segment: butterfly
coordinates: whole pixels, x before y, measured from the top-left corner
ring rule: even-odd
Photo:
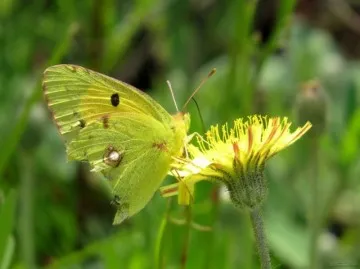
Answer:
[[[111,186],[113,191],[112,204],[116,206],[117,211],[114,218],[113,224],[117,224],[140,211],[150,200],[169,171],[173,157],[177,157],[182,154],[190,123],[190,114],[181,112],[171,115],[159,104],[148,95],[132,86],[120,81],[88,69],[74,65],[63,64],[49,67],[44,72],[42,86],[47,104],[53,115],[53,119],[65,141],[68,159],[89,162],[92,172],[102,173]]]

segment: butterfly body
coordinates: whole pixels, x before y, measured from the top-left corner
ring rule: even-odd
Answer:
[[[65,139],[66,148],[69,160],[89,161],[92,171],[102,173],[112,186],[114,194],[113,203],[118,210],[113,223],[119,223],[128,217],[136,213],[146,205],[160,185],[169,170],[172,158],[182,154],[183,147],[190,121],[189,115],[180,112],[172,116],[162,107],[148,95],[125,83],[79,66],[69,65],[56,65],[48,68],[44,73],[43,87],[48,104],[60,132]]]

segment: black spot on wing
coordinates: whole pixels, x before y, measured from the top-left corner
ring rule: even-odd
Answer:
[[[86,121],[82,119],[80,121],[79,119],[79,124],[80,128],[84,128],[86,125]]]
[[[112,94],[110,99],[112,106],[117,107],[120,103],[120,97],[118,93],[113,93],[115,94]]]

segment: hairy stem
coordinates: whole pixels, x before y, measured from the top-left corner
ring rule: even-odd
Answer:
[[[271,262],[269,250],[265,236],[263,220],[261,215],[260,208],[255,208],[254,210],[250,212],[250,215],[253,228],[257,247],[260,259],[261,267],[263,269],[271,269]]]

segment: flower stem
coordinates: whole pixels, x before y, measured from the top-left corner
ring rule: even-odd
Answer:
[[[164,235],[166,231],[169,221],[169,217],[171,206],[171,199],[168,199],[164,216],[163,216],[159,229],[156,242],[155,251],[155,260],[156,268],[160,269],[164,268]]]
[[[312,191],[311,196],[312,202],[311,200],[310,215],[311,241],[310,251],[310,256],[311,268],[315,269],[319,267],[319,259],[317,243],[318,243],[318,239],[321,229],[319,214],[319,199],[318,166],[319,165],[318,158],[318,138],[313,136],[312,141],[312,146],[313,152],[312,156],[313,158],[311,166],[312,173],[311,176],[311,189]]]
[[[261,268],[264,269],[271,269],[271,262],[270,255],[267,243],[265,236],[263,221],[260,210],[260,208],[256,208],[250,212],[250,215],[253,228],[256,242],[260,258]]]
[[[185,232],[184,239],[185,239],[182,250],[181,257],[181,269],[185,269],[186,267],[187,260],[188,256],[188,253],[190,242],[191,227],[192,217],[191,206],[189,205],[190,206],[185,206],[185,219],[186,217]]]
[[[212,190],[211,199],[212,204],[211,215],[211,219],[212,217],[211,223],[212,229],[208,237],[208,242],[206,248],[207,253],[207,257],[209,257],[204,264],[204,268],[211,268],[211,265],[213,261],[212,257],[214,249],[215,239],[215,231],[214,231],[219,212],[219,202],[220,204],[219,197],[219,193],[220,189],[218,185],[215,185]]]
[[[35,189],[32,187],[36,185],[35,184],[32,172],[32,165],[31,160],[25,152],[22,158],[22,166],[24,171],[21,182],[20,195],[21,195],[20,204],[20,216],[19,227],[20,249],[23,261],[27,268],[35,268],[35,258],[34,227],[34,207],[33,209],[34,201],[34,193]]]

